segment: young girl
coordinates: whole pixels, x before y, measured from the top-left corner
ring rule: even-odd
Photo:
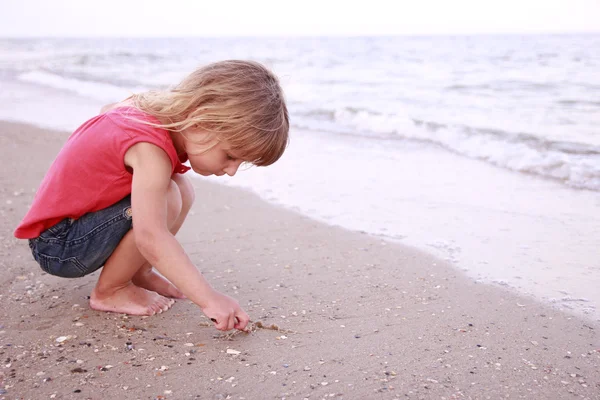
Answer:
[[[97,310],[140,315],[152,315],[169,309],[177,298],[187,297],[200,307],[219,330],[245,329],[249,318],[236,301],[212,288],[193,264],[174,236],[182,225],[194,200],[193,184],[183,175],[189,168],[181,164],[187,160],[194,171],[202,175],[234,175],[243,162],[265,167],[278,160],[285,150],[288,140],[289,118],[282,91],[276,77],[260,63],[245,61],[223,61],[206,66],[192,73],[172,90],[137,94],[120,103],[104,107],[101,114],[87,121],[72,134],[50,168],[36,194],[32,206],[14,233],[17,238],[28,239],[33,256],[46,273],[63,277],[81,277],[103,267],[97,283],[90,296],[90,307]],[[154,272],[153,265],[165,278]]]

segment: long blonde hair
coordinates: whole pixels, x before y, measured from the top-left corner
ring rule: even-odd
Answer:
[[[277,77],[263,65],[255,61],[227,60],[210,64],[200,68],[189,75],[178,85],[172,89],[164,91],[151,91],[133,95],[131,99],[135,107],[157,118],[162,123],[156,126],[172,131],[181,132],[190,128],[197,128],[209,134],[204,137],[195,139],[185,138],[196,143],[208,143],[214,139],[227,141],[230,151],[243,160],[258,166],[264,166],[272,164],[280,158],[288,144],[289,118],[284,96]]]

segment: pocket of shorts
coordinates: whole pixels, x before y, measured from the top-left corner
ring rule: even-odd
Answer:
[[[66,259],[61,259],[57,257],[53,257],[38,253],[38,262],[43,271],[51,275],[66,278],[76,278],[85,276],[88,273],[86,269],[77,259],[73,257]]]

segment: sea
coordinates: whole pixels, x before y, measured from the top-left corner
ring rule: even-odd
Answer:
[[[98,112],[102,105],[118,101],[136,92],[172,87],[196,67],[223,59],[252,59],[265,64],[279,76],[288,104],[291,121],[291,141],[285,156],[273,166],[244,168],[234,177],[200,178],[251,190],[267,201],[329,224],[375,236],[385,242],[398,242],[431,253],[452,264],[455,269],[482,284],[498,285],[524,295],[523,307],[537,300],[581,317],[600,322],[600,34],[563,35],[495,35],[459,36],[167,38],[0,38],[0,119],[25,122],[43,127],[71,131]]]

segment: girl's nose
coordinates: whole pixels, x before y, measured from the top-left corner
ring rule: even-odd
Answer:
[[[238,169],[242,162],[242,160],[235,160],[231,162],[224,170],[226,174],[232,177],[235,175]]]

